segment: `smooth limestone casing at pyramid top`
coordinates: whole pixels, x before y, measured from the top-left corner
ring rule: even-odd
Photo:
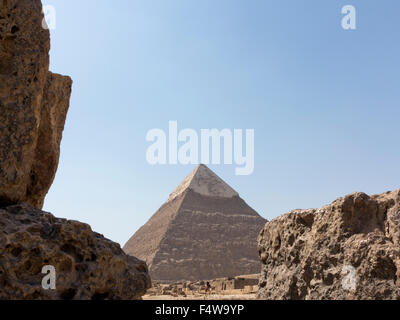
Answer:
[[[124,247],[125,252],[146,261],[149,267],[152,279],[169,281],[182,280],[204,280],[248,274],[260,273],[261,267],[257,247],[257,237],[267,221],[243,201],[236,192],[204,165],[200,165],[193,171],[171,195],[167,201],[142,228],[137,231]]]

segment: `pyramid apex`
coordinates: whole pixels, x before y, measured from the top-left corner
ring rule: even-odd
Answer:
[[[212,170],[207,167],[209,166],[205,166],[207,165],[200,163],[202,164],[196,165],[198,166],[194,169],[196,170],[200,169],[203,168],[201,169],[206,169],[211,171]]]
[[[224,181],[219,177],[210,169],[204,164],[199,164],[192,172],[175,190],[170,196],[169,201],[174,199],[181,194],[187,190],[190,189],[195,192],[205,196],[225,198],[231,198],[239,195],[234,189],[233,189]]]

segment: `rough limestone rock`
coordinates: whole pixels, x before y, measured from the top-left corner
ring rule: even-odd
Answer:
[[[258,296],[262,299],[400,299],[400,190],[379,195],[369,196],[363,193],[355,193],[337,200],[331,204],[318,210],[296,210],[267,223],[259,237],[259,250],[263,266]]]
[[[38,208],[42,208],[44,199],[53,181],[58,164],[60,143],[68,108],[72,82],[70,78],[49,73],[49,56],[50,42],[49,31],[43,28],[42,24],[43,18],[41,0],[1,0],[0,5],[0,206],[27,202]]]
[[[139,299],[151,285],[146,265],[138,259],[126,255],[118,245],[93,232],[88,225],[56,218],[50,214],[41,211],[45,197],[53,181],[58,165],[62,135],[69,105],[72,82],[70,78],[49,72],[49,55],[50,41],[49,32],[43,26],[42,4],[40,0],[0,0],[0,299]],[[41,269],[48,264],[56,268],[56,290],[43,290]]]
[[[52,215],[25,204],[7,207],[0,210],[0,299],[92,299],[139,299],[151,285],[145,263],[133,257],[125,255],[119,245],[106,239],[101,235],[93,232],[89,226],[83,223],[56,218]],[[41,273],[44,265],[53,265],[56,269],[56,290],[43,290],[42,285],[42,280],[45,275]]]
[[[244,202],[236,192],[204,165],[199,165],[171,195],[169,199],[143,227],[134,234],[124,247],[124,251],[147,262],[152,280],[171,281],[189,280],[194,281],[259,273],[261,266],[257,252],[257,236],[264,225],[266,221]]]
[[[60,154],[60,146],[69,104],[72,82],[70,78],[51,73],[49,73],[46,84],[42,103],[41,118],[41,123],[39,128],[37,146],[36,145],[35,156],[31,171],[30,184],[27,190],[27,201],[36,207],[42,208],[44,199],[55,177],[58,166]]]

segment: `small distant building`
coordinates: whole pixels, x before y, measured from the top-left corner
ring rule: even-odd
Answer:
[[[212,286],[215,290],[216,292],[220,292],[234,290],[243,290],[247,287],[254,286],[258,286],[258,278],[245,278],[238,277],[234,278],[222,278],[212,281]]]

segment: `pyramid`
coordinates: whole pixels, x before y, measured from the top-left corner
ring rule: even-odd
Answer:
[[[157,211],[145,225],[136,232],[123,248],[125,252],[147,262],[152,280],[167,281],[188,281],[207,280],[249,274],[259,273],[261,269],[261,263],[258,256],[257,245],[257,237],[267,221],[246,204],[233,189],[207,167],[203,165],[199,165],[178,187],[170,196],[166,203]]]

